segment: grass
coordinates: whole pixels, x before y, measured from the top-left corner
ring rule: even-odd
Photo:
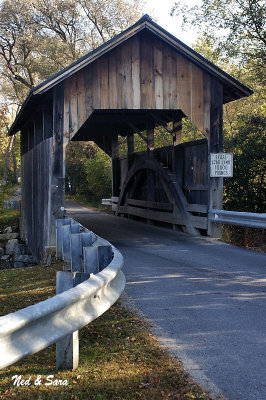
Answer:
[[[31,400],[58,399],[75,400],[79,399],[94,400],[100,400],[119,399],[128,400],[145,399],[143,400],[206,399],[210,399],[198,386],[192,383],[182,369],[181,364],[160,348],[155,338],[150,332],[148,326],[131,311],[127,310],[119,301],[99,318],[79,331],[80,335],[80,359],[79,368],[75,371],[55,371],[55,345],[22,360],[0,372],[0,399],[26,399]],[[0,315],[4,315],[55,295],[55,275],[57,270],[62,268],[60,263],[54,263],[50,267],[36,266],[20,269],[4,270],[0,271]],[[48,375],[53,375],[55,379],[67,380],[68,386],[46,386]],[[11,378],[15,375],[21,375],[24,380],[30,379],[29,386],[14,386]],[[42,385],[34,385],[35,380],[41,374]]]
[[[224,224],[222,227],[222,240],[226,242],[237,246],[265,253],[266,251],[266,233],[265,229],[253,228],[246,227],[242,226],[237,226]]]
[[[18,232],[19,230],[19,216],[20,214],[18,210],[10,209],[6,209],[8,210],[0,210],[0,231],[3,231],[7,226],[11,226],[13,232]]]

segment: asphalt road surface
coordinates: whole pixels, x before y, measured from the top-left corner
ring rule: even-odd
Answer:
[[[221,394],[225,400],[266,400],[266,255],[228,245],[211,239],[194,237],[184,234],[93,211],[71,202],[67,202],[68,214],[85,226],[109,241],[122,252],[125,262],[124,270],[127,280],[126,293],[151,323],[155,334],[159,337],[160,342],[169,349],[171,353],[183,361],[184,367],[193,379],[217,398]]]

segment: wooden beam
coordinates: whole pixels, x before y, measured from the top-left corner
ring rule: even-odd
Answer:
[[[178,145],[182,143],[182,119],[178,120],[174,119],[173,122],[173,134],[174,132],[173,141],[173,146],[174,146]]]
[[[120,171],[119,161],[118,159],[119,155],[119,151],[118,134],[116,133],[112,133],[112,143],[111,148],[112,148],[111,152],[112,162],[112,196],[119,196],[119,191]]]
[[[148,144],[148,142],[147,138],[143,135],[141,131],[139,131],[137,127],[133,126],[135,125],[128,121],[125,121],[127,125],[131,128],[133,132],[138,134],[141,138],[141,139],[145,141],[146,144]]]
[[[150,113],[150,114],[156,122],[161,124],[166,130],[169,133],[173,136],[174,134],[174,132],[167,127],[167,122],[166,122],[155,114],[154,113]]]
[[[148,117],[147,118],[146,126],[147,136],[147,148],[150,150],[154,150],[154,124],[152,119]]]
[[[127,141],[128,155],[132,154],[133,152],[134,154],[134,133],[128,133],[127,136]]]

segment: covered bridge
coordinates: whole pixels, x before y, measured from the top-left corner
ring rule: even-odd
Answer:
[[[220,235],[216,227],[208,221],[208,209],[222,208],[222,178],[209,178],[208,165],[209,153],[223,152],[223,104],[251,94],[251,90],[208,61],[162,28],[145,15],[137,23],[31,90],[11,128],[10,135],[21,132],[22,179],[22,234],[37,260],[43,260],[47,248],[55,245],[55,219],[63,217],[65,178],[65,147],[70,140],[93,141],[112,157],[114,211],[117,215],[138,217],[151,221],[159,221],[181,227],[184,231],[194,234],[204,233],[213,236]],[[182,144],[182,119],[185,115],[203,133],[206,139]],[[154,149],[154,127],[163,127],[173,135],[173,145],[159,149]],[[134,153],[134,134],[140,135],[147,145],[147,152]],[[127,157],[119,157],[118,135],[127,136],[128,152]]]

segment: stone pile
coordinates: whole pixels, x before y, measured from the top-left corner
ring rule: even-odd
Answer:
[[[3,233],[0,233],[0,251],[1,267],[4,268],[13,268],[11,267],[18,268],[23,267],[35,264],[34,260],[32,256],[27,249],[26,245],[19,239],[19,234],[15,232],[12,232],[12,228],[10,226],[5,229]]]

